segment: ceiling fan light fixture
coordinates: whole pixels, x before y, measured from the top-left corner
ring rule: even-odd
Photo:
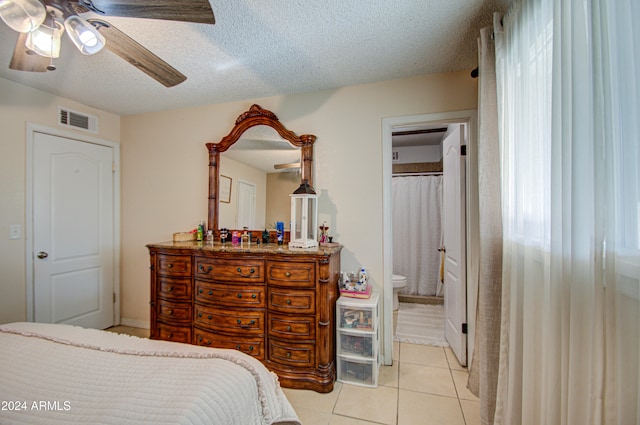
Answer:
[[[64,26],[56,20],[52,18],[51,26],[44,24],[28,34],[26,42],[26,47],[30,50],[42,56],[52,58],[58,58],[60,53],[61,37],[64,31]]]
[[[105,45],[105,38],[100,34],[96,28],[85,20],[76,15],[70,15],[65,21],[65,27],[69,36],[80,52],[86,55],[92,55],[100,51]]]
[[[39,0],[0,0],[0,17],[9,27],[18,32],[25,33],[33,31],[43,23],[47,15],[45,7]]]

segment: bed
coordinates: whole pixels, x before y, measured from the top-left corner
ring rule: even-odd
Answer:
[[[147,339],[72,326],[20,322],[0,326],[0,423],[23,424],[67,424],[71,423],[94,424],[236,424],[240,425],[265,424],[300,424],[295,412],[280,387],[276,376],[255,359],[235,350],[218,349]]]

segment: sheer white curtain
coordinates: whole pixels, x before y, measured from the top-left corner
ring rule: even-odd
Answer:
[[[407,277],[408,284],[400,293],[430,296],[440,295],[440,255],[437,250],[441,244],[442,232],[442,176],[405,176],[392,178],[392,186],[393,273]]]
[[[503,232],[503,277],[501,349],[495,424],[638,424],[640,368],[640,257],[639,244],[640,196],[640,136],[638,132],[640,88],[640,37],[635,26],[640,20],[640,3],[636,0],[583,0],[577,1],[527,0],[516,2],[495,31],[501,165]]]

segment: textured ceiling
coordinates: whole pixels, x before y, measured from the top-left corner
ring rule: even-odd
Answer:
[[[210,0],[216,19],[215,25],[109,17],[105,19],[187,76],[186,82],[172,88],[165,87],[105,49],[93,56],[82,56],[65,35],[60,58],[55,60],[56,72],[33,73],[10,70],[8,66],[18,34],[0,21],[0,77],[120,115],[126,115],[285,94],[313,91],[433,73],[469,70],[475,67],[477,54],[476,40],[480,28],[491,23],[493,11],[505,11],[511,0]]]

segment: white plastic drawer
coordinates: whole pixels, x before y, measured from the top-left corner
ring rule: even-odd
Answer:
[[[355,356],[359,356],[369,358],[373,358],[377,357],[376,335],[373,333],[355,332],[351,332],[344,330],[340,330],[338,333],[339,337],[338,346],[338,353]]]
[[[338,357],[338,381],[361,386],[376,387],[378,379],[378,364],[377,359],[368,359],[348,357],[340,355]]]

